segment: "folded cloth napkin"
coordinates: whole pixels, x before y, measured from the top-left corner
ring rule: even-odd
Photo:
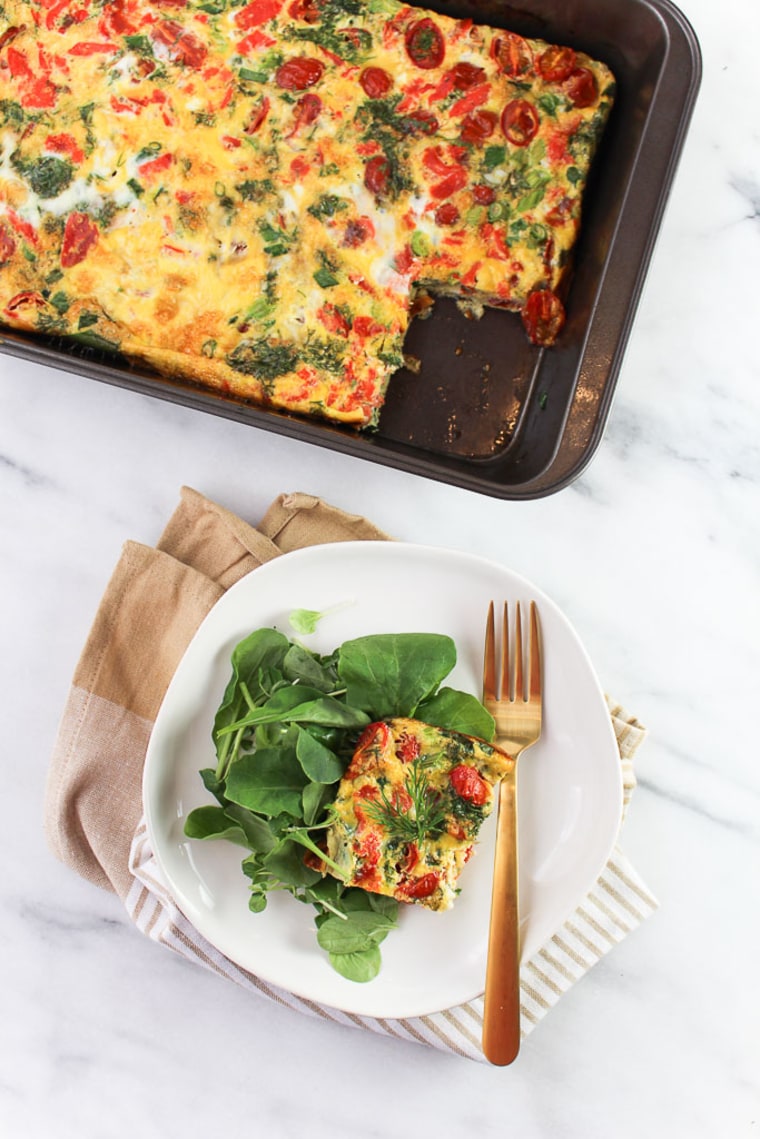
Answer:
[[[180,503],[155,548],[127,541],[102,600],[74,676],[51,761],[45,804],[45,829],[52,851],[87,880],[118,893],[137,929],[177,953],[279,1003],[317,1017],[424,1044],[481,1061],[482,998],[426,1016],[396,1020],[356,1016],[296,996],[262,981],[224,957],[195,930],[175,904],[152,850],[142,813],[142,772],[150,731],[169,683],[187,645],[208,611],[232,584],[270,559],[300,547],[347,540],[384,539],[388,537],[365,519],[347,514],[313,496],[298,493],[279,496],[256,529],[192,489],[183,488]],[[656,901],[617,847],[594,888],[554,936],[521,969],[522,1033],[527,1035],[570,987],[656,908]],[[635,719],[610,702],[610,712],[620,751],[625,809],[635,786],[633,758],[645,732]]]

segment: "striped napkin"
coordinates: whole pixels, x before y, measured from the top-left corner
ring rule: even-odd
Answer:
[[[73,679],[50,764],[45,811],[46,833],[53,852],[89,881],[119,894],[132,921],[142,933],[184,957],[268,999],[319,1018],[419,1043],[485,1063],[481,1049],[482,997],[420,1018],[384,1019],[354,1015],[295,996],[238,967],[209,944],[187,920],[174,901],[151,847],[142,811],[141,780],[148,738],[168,684],[196,628],[227,588],[262,563],[292,549],[332,541],[388,538],[363,518],[345,513],[310,495],[280,495],[256,529],[188,487],[183,489],[179,506],[154,549],[128,541],[103,597]],[[656,908],[657,902],[617,847],[595,886],[559,930],[521,968],[522,1036],[530,1033],[565,992]],[[635,786],[633,759],[646,732],[623,708],[608,702],[621,758],[624,815]]]

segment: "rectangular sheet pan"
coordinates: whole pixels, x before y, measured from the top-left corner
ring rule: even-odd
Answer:
[[[378,431],[369,434],[260,408],[223,395],[168,380],[78,346],[0,330],[0,351],[163,399],[501,499],[533,499],[553,493],[572,482],[589,463],[602,437],[624,352],[700,83],[701,61],[697,38],[682,14],[667,0],[527,0],[520,6],[498,0],[429,0],[425,7],[579,48],[610,65],[618,80],[618,97],[589,184],[573,280],[568,297],[566,326],[553,349],[539,349],[528,343],[517,315],[488,309],[480,321],[467,320],[451,301],[439,300],[430,319],[414,322],[405,349],[423,363],[418,376],[402,370],[393,377]]]

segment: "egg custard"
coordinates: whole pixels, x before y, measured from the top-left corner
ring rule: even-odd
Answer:
[[[340,784],[332,810],[335,818],[327,832],[327,852],[346,884],[439,911],[450,909],[457,895],[459,874],[471,855],[483,820],[491,813],[494,801],[494,786],[515,762],[504,751],[479,739],[404,717],[369,725],[362,734],[350,764]]]
[[[0,321],[8,327],[69,338],[143,362],[165,376],[204,385],[271,407],[362,426],[376,424],[390,377],[403,363],[404,337],[413,314],[428,306],[430,292],[520,312],[532,341],[550,345],[563,325],[562,284],[580,223],[581,203],[593,155],[612,104],[614,80],[607,67],[580,52],[386,0],[0,0]]]

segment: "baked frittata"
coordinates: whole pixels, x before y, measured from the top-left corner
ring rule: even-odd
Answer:
[[[342,780],[333,806],[334,820],[327,832],[327,854],[341,871],[344,883],[438,911],[450,909],[458,893],[457,882],[462,868],[471,856],[481,825],[494,806],[494,786],[515,761],[498,747],[467,735],[434,727],[406,717],[370,724],[362,734],[352,760]]]
[[[388,0],[0,0],[0,323],[119,352],[162,373],[281,409],[362,426],[376,424],[390,376],[403,364],[404,337],[413,315],[429,306],[429,293],[453,295],[476,310],[482,303],[519,312],[534,343],[551,344],[563,324],[562,285],[580,223],[581,203],[593,155],[613,101],[614,81],[608,68],[583,53]]]

